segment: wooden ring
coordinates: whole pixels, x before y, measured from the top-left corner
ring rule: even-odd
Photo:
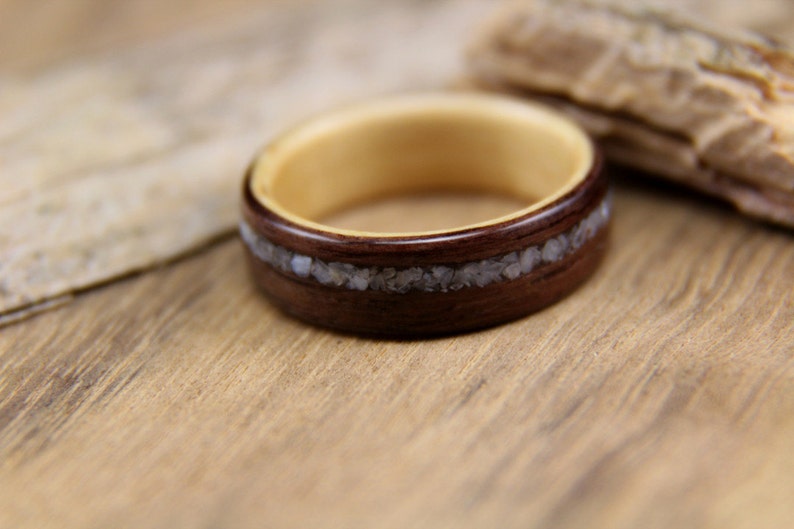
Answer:
[[[324,116],[286,134],[266,148],[252,163],[244,181],[241,232],[254,280],[275,304],[310,323],[356,333],[411,337],[454,333],[486,327],[516,319],[561,299],[592,274],[605,251],[610,214],[608,186],[600,154],[581,128],[545,107],[496,96],[437,94],[405,96],[364,104]],[[435,191],[441,189],[510,193],[525,200],[528,206],[507,216],[447,231],[399,233],[360,232],[331,228],[316,220],[350,205],[390,195]]]

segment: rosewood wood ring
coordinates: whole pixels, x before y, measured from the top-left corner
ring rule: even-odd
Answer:
[[[276,140],[255,159],[244,180],[241,232],[253,277],[270,299],[284,310],[314,324],[356,333],[410,337],[455,333],[486,327],[523,317],[562,298],[591,275],[605,252],[610,213],[608,185],[599,153],[581,128],[545,107],[496,96],[456,94],[429,94],[394,97],[341,110],[307,123]],[[358,203],[389,196],[440,190],[459,190],[510,194],[523,199],[528,206],[498,219],[444,231],[386,233],[343,230],[323,225],[320,220],[329,214]]]

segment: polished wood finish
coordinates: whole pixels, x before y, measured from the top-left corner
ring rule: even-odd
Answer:
[[[368,290],[364,292],[324,286],[314,281],[302,279],[281,273],[258,259],[246,248],[250,270],[257,284],[275,304],[288,313],[320,326],[358,334],[396,338],[437,336],[485,328],[518,319],[550,305],[572,292],[591,276],[603,258],[607,245],[607,230],[603,230],[594,238],[589,241],[575,254],[514,280],[497,283],[483,287],[472,287],[446,292],[410,292],[402,294]]]
[[[422,265],[462,263],[495,257],[542,243],[572,228],[606,199],[609,188],[607,173],[604,169],[603,158],[597,151],[592,169],[579,186],[560,199],[538,211],[512,221],[464,230],[452,230],[442,234],[392,237],[375,240],[370,237],[353,236],[337,233],[331,230],[321,231],[298,225],[264,208],[251,192],[250,171],[243,182],[242,216],[254,229],[272,242],[300,253],[332,262],[336,261],[365,266],[381,266],[408,267]]]
[[[304,126],[321,130],[322,147],[333,159],[312,159],[307,169],[336,167],[343,175],[330,175],[320,170],[314,180],[299,175],[262,174],[265,170],[277,171],[300,162],[296,157],[315,154],[313,139],[287,147],[285,139],[278,139],[252,164],[243,182],[243,220],[256,234],[277,247],[325,263],[341,263],[374,270],[447,267],[460,269],[470,263],[493,260],[536,246],[542,249],[546,242],[569,233],[592,214],[608,211],[607,200],[608,185],[601,156],[581,131],[543,109],[497,97],[431,95],[394,99],[368,104],[363,128],[357,116],[352,127],[348,126],[349,109]],[[349,332],[404,337],[439,335],[478,329],[520,318],[551,304],[572,291],[591,275],[606,249],[608,225],[601,225],[582,246],[567,252],[563,259],[543,263],[517,278],[441,291],[412,290],[407,292],[380,291],[372,287],[354,291],[343,286],[321,284],[312,274],[296,275],[288,266],[279,269],[261,260],[252,249],[257,243],[244,237],[251,270],[258,285],[280,308],[314,324]],[[497,190],[503,177],[516,189],[526,185],[511,179],[513,174],[525,174],[527,179],[549,179],[566,192],[545,206],[539,196],[540,208],[528,208],[526,213],[495,222],[442,232],[393,235],[337,231],[328,226],[315,227],[289,211],[283,215],[264,204],[271,196],[260,196],[260,187],[275,195],[278,178],[296,177],[307,181],[293,191],[294,208],[302,208],[300,189],[312,196],[312,189],[343,178],[349,170],[341,166],[339,143],[352,163],[364,163],[369,156],[382,173],[403,175],[405,171],[385,165],[379,152],[368,152],[376,146],[391,149],[388,159],[400,164],[407,158],[420,176],[416,181],[434,190],[438,184],[432,180],[449,178],[438,171],[439,159],[444,163],[463,152],[476,163],[484,156],[493,172],[470,175],[454,172],[458,178],[480,179],[480,186]],[[379,119],[376,126],[387,129],[385,141],[371,140],[369,112],[391,115],[388,119]],[[376,186],[411,185],[401,181],[377,182],[384,174],[362,174],[375,196],[381,195]],[[586,173],[573,179],[565,173],[544,171],[543,167],[555,167],[555,156],[561,160],[556,166]],[[505,154],[504,161],[492,153],[518,152],[521,168],[501,166],[516,161]],[[320,195],[321,200],[340,203],[359,202],[347,197]],[[394,136],[403,136],[406,152],[395,152]],[[348,129],[354,127],[353,142],[368,141],[364,150],[356,142],[351,150]],[[437,133],[469,139],[456,145]],[[484,108],[489,119],[482,132],[478,132]],[[440,117],[439,104],[455,110]],[[407,120],[400,110],[408,107],[415,113]],[[529,131],[525,140],[519,133],[526,131],[510,121],[517,121]],[[304,128],[289,134],[312,137]],[[544,151],[550,160],[526,152]],[[540,149],[531,143],[542,139],[545,145]],[[476,106],[477,120],[468,118]],[[534,185],[553,189],[546,181]],[[432,139],[450,144],[437,147]],[[345,186],[356,194],[360,188]],[[587,153],[575,151],[580,144]],[[454,189],[455,182],[442,181]],[[258,177],[271,178],[265,184]]]

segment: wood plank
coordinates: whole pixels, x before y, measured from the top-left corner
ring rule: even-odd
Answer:
[[[187,261],[80,297],[72,305],[5,329],[0,335],[0,526],[7,527],[400,527],[461,527],[716,528],[787,527],[794,525],[792,440],[794,436],[794,239],[740,218],[724,208],[661,189],[623,184],[618,188],[612,252],[591,282],[560,304],[517,323],[461,337],[412,342],[381,342],[328,333],[281,315],[254,290],[245,273],[240,244],[235,240]]]

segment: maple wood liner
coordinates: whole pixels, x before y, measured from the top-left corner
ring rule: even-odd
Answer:
[[[420,336],[465,331],[512,320],[548,305],[573,290],[592,273],[605,251],[609,219],[608,188],[600,154],[593,146],[590,167],[581,180],[559,197],[525,214],[444,232],[375,235],[364,233],[350,233],[300,222],[285,217],[264,206],[254,190],[254,175],[262,156],[250,168],[244,181],[242,232],[249,262],[256,282],[276,304],[291,313],[316,324],[359,333],[401,336]],[[488,263],[496,263],[497,273],[485,281],[479,271]],[[430,277],[435,270],[456,272],[455,280]],[[335,266],[335,283],[327,274],[327,266]],[[527,263],[521,258],[531,250],[533,263]],[[386,285],[380,276],[385,270],[392,282]],[[466,276],[467,266],[475,276]],[[352,276],[339,279],[346,271]],[[279,257],[272,258],[274,248]],[[394,275],[405,272],[398,280]],[[363,279],[357,272],[365,271]]]

